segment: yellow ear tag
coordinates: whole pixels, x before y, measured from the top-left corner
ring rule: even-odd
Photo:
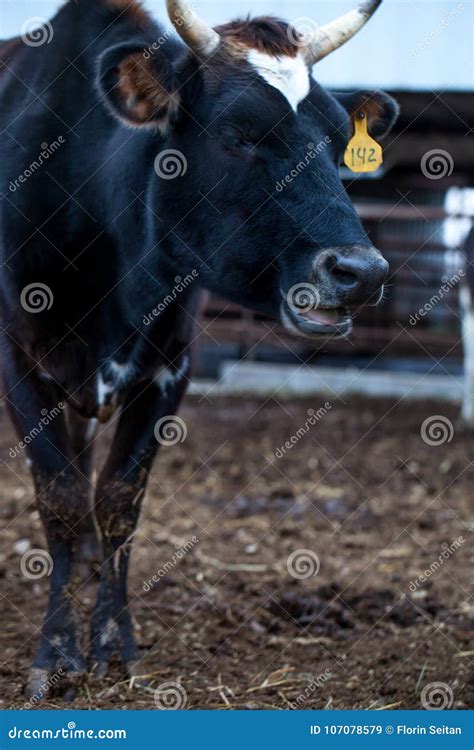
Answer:
[[[375,171],[383,162],[383,158],[382,147],[368,134],[367,127],[367,119],[364,111],[359,111],[354,118],[354,134],[349,142],[344,155],[344,162],[347,167],[354,172],[363,173]]]

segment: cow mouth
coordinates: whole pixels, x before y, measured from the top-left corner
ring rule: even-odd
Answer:
[[[332,309],[319,307],[309,309],[290,306],[286,300],[281,304],[281,321],[286,330],[294,335],[306,338],[341,338],[349,335],[352,329],[352,319],[350,313],[344,308],[336,308]]]

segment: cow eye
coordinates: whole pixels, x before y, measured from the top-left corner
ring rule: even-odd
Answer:
[[[254,149],[258,145],[258,140],[248,132],[234,127],[225,127],[220,133],[220,138],[224,146],[229,150],[236,152],[248,152]]]
[[[251,148],[257,145],[257,141],[249,135],[243,134],[241,134],[238,138],[238,142],[241,146],[249,148]]]

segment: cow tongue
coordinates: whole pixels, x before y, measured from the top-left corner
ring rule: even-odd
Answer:
[[[333,325],[337,323],[340,319],[341,315],[340,311],[336,309],[331,310],[315,309],[301,313],[303,317],[313,322],[326,325]]]

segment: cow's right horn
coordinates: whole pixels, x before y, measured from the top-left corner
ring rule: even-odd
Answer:
[[[220,36],[216,31],[197,16],[191,8],[187,0],[167,0],[167,6],[169,17],[177,32],[186,44],[189,47],[202,57],[208,57],[215,51],[220,42]]]
[[[354,9],[320,28],[314,33],[314,37],[305,45],[304,56],[307,64],[310,67],[323,58],[341,46],[355,35],[368,21],[381,3],[383,0],[368,0],[360,4]]]

